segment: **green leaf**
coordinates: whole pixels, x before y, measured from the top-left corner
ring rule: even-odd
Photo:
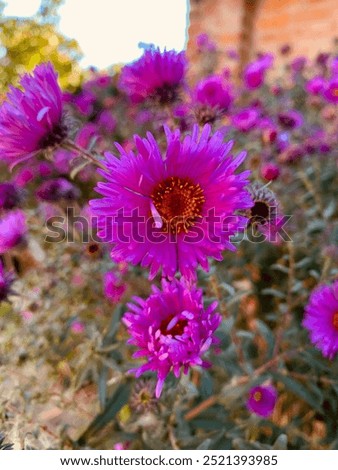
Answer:
[[[283,299],[286,297],[284,293],[276,289],[270,288],[266,288],[267,289],[263,289],[261,292],[262,295],[270,295],[274,297],[281,298],[279,299]]]
[[[281,434],[276,440],[274,443],[272,448],[276,450],[287,450],[287,442],[288,442],[286,434]]]
[[[116,415],[123,406],[128,401],[130,392],[130,386],[129,382],[124,384],[120,385],[112,397],[108,401],[102,413],[98,414],[86,430],[80,437],[78,440],[78,444],[81,445],[85,444],[90,436],[93,434],[95,434],[104,427],[115,418]]]

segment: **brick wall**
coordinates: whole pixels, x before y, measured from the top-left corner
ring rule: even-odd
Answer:
[[[239,51],[244,62],[250,58],[256,50],[277,52],[282,44],[288,43],[292,46],[294,55],[303,54],[313,58],[320,51],[332,50],[334,38],[338,36],[338,0],[220,0],[190,0],[190,17],[188,54],[193,62],[197,54],[195,43],[196,36],[202,32],[206,32],[222,48],[235,48]],[[247,10],[255,4],[257,10],[252,13]],[[253,15],[252,26],[248,25],[248,16]],[[248,31],[248,27],[253,29]]]

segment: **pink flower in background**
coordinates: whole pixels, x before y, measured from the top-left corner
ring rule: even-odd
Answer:
[[[26,218],[24,212],[18,209],[7,213],[0,219],[0,255],[8,251],[17,245],[22,241],[27,230],[26,222]]]
[[[265,54],[255,61],[247,65],[244,72],[244,81],[245,85],[249,90],[253,90],[258,88],[262,86],[264,82],[265,78],[266,71],[272,66],[273,62],[273,56],[269,54]]]
[[[31,157],[39,151],[59,145],[67,136],[67,130],[62,117],[62,94],[57,82],[57,75],[52,65],[48,63],[39,65],[35,68],[32,75],[26,73],[19,82],[23,89],[11,87],[6,100],[0,107],[0,160],[4,160],[12,167],[16,164]]]
[[[103,278],[104,294],[107,299],[114,303],[118,303],[121,299],[126,290],[126,286],[118,276],[113,272],[106,272]]]
[[[124,66],[122,70],[119,83],[120,89],[126,93],[134,103],[138,103],[150,98],[162,104],[174,102],[178,96],[179,88],[183,85],[187,64],[184,51],[177,53],[175,50],[161,52],[158,48],[152,48],[145,51],[142,57],[129,65]]]
[[[263,165],[262,166],[260,171],[262,176],[262,177],[268,181],[272,181],[277,179],[280,174],[280,169],[276,164],[272,163],[267,163]]]
[[[278,121],[280,125],[284,128],[289,130],[294,129],[301,127],[304,123],[304,118],[302,114],[298,111],[292,109],[287,111],[281,112],[278,115]]]
[[[88,90],[82,90],[79,94],[74,96],[73,98],[73,102],[75,105],[78,111],[85,116],[90,116],[90,115],[93,111],[94,106],[96,99],[96,97],[94,93]]]
[[[117,122],[115,118],[109,110],[103,110],[99,115],[99,116],[96,120],[97,125],[101,128],[102,128],[104,132],[109,133],[113,133],[117,125]]]
[[[313,95],[319,95],[323,90],[325,86],[325,80],[322,76],[318,76],[311,79],[306,83],[305,88],[307,92]]]
[[[196,38],[196,45],[198,49],[202,52],[212,52],[216,51],[217,47],[215,42],[211,40],[208,34],[206,33],[200,33]]]
[[[138,377],[148,371],[156,372],[158,379],[156,389],[157,399],[161,394],[165,379],[171,371],[178,378],[182,370],[186,375],[192,366],[208,367],[210,364],[204,361],[202,357],[212,345],[218,342],[214,334],[221,321],[221,316],[215,312],[217,302],[212,303],[208,308],[203,308],[202,290],[194,287],[189,289],[184,283],[175,279],[170,283],[162,280],[162,290],[154,286],[152,288],[152,293],[148,299],[144,300],[137,297],[133,298],[134,303],[128,303],[129,310],[124,316],[122,321],[126,326],[131,337],[128,342],[139,348],[132,357],[139,358],[145,358],[146,363],[139,367],[131,370]]]
[[[307,63],[307,58],[303,56],[299,56],[294,59],[293,60],[290,65],[292,72],[295,72],[293,73],[298,74],[303,71]]]
[[[259,113],[256,109],[252,108],[245,108],[232,116],[232,123],[234,127],[243,132],[247,132],[252,129],[256,126],[259,120]]]
[[[334,359],[338,352],[338,279],[331,285],[319,285],[312,293],[305,309],[305,315],[302,324],[309,332],[311,342],[320,350],[324,356],[330,359]]]
[[[84,148],[88,148],[90,144],[93,139],[98,137],[99,135],[97,125],[92,123],[86,123],[80,130],[77,134],[75,140],[76,144]]]
[[[257,386],[252,388],[249,392],[249,397],[247,401],[246,405],[249,411],[254,413],[262,417],[266,418],[270,416],[273,412],[277,399],[277,390],[271,384],[266,386]]]
[[[114,450],[128,450],[130,446],[130,442],[126,441],[127,442],[118,442],[114,444]]]
[[[70,328],[71,328],[71,331],[76,334],[82,334],[85,330],[85,326],[83,322],[79,321],[75,320],[77,321],[73,321]]]
[[[9,210],[19,206],[22,198],[22,194],[18,187],[14,183],[8,182],[0,183],[0,209]]]
[[[328,101],[331,103],[336,104],[338,103],[338,77],[334,77],[334,78],[327,82],[327,83],[324,88],[323,93],[323,97]]]
[[[68,200],[68,201],[77,199],[80,195],[80,191],[74,184],[70,182],[66,179],[61,177],[48,180],[41,184],[36,191],[36,196],[43,201],[54,202],[60,201],[62,199]]]
[[[199,103],[205,105],[212,107],[216,107],[223,111],[227,111],[233,100],[233,96],[229,84],[226,83],[222,77],[215,75],[202,79],[197,85],[195,89],[194,96],[194,101]]]

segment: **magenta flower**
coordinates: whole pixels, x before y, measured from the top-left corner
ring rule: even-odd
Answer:
[[[57,75],[51,63],[38,65],[34,70],[32,75],[26,74],[21,78],[20,83],[23,89],[11,87],[10,91],[7,96],[7,100],[1,105],[0,112],[0,160],[4,160],[12,166],[31,157],[39,151],[56,146],[64,140],[67,134],[67,130],[62,117],[62,94],[57,82]]]
[[[80,195],[80,190],[73,184],[66,179],[61,177],[48,180],[41,184],[36,191],[36,196],[40,199],[44,201],[52,202],[56,202],[64,199],[69,201],[77,199]]]
[[[233,100],[232,92],[228,84],[225,83],[220,76],[214,75],[201,80],[196,86],[194,100],[203,105],[212,107],[216,107],[223,111],[227,111],[231,104]]]
[[[280,174],[280,170],[278,166],[273,163],[266,163],[264,164],[263,164],[260,170],[261,175],[265,180],[270,181],[276,180]]]
[[[119,84],[120,88],[127,94],[134,103],[138,103],[147,99],[151,99],[163,104],[169,103],[175,101],[178,95],[179,89],[183,83],[187,64],[184,51],[178,53],[174,50],[161,52],[158,48],[152,48],[145,51],[142,57],[129,65],[124,66],[121,72]]]
[[[98,118],[96,120],[97,125],[105,132],[110,134],[113,133],[117,125],[117,122],[115,118],[109,110],[103,110],[100,114]]]
[[[19,206],[21,199],[21,194],[19,188],[14,184],[10,182],[0,183],[0,209],[9,210]]]
[[[70,328],[73,333],[77,334],[81,334],[85,332],[85,325],[83,322],[76,320],[74,320],[71,324]]]
[[[270,68],[273,62],[273,55],[266,54],[255,61],[247,65],[244,72],[244,82],[246,87],[250,90],[256,89],[262,86],[264,82],[266,70]]]
[[[306,91],[312,95],[319,95],[323,90],[325,86],[325,80],[324,78],[320,76],[316,76],[309,80],[305,85]]]
[[[202,290],[195,287],[188,289],[184,283],[176,279],[170,283],[162,280],[162,291],[153,285],[151,296],[145,300],[134,297],[134,304],[128,304],[130,311],[125,314],[122,321],[126,326],[131,337],[129,343],[137,346],[138,350],[132,356],[136,358],[144,357],[146,362],[142,366],[131,370],[138,377],[148,371],[156,372],[158,379],[156,389],[156,398],[160,396],[166,378],[171,370],[177,378],[182,370],[186,375],[192,366],[208,367],[210,364],[202,360],[201,356],[207,351],[212,344],[218,342],[214,334],[221,321],[221,316],[215,312],[217,301],[205,309],[202,300]]]
[[[338,104],[338,77],[335,77],[329,81],[328,82],[325,87],[323,91],[323,95],[326,100],[334,104]]]
[[[209,256],[221,261],[223,249],[236,250],[229,240],[233,235],[245,227],[247,218],[237,215],[237,211],[251,207],[252,203],[249,193],[244,189],[248,182],[249,170],[235,175],[235,170],[240,166],[246,156],[244,151],[235,159],[228,155],[233,142],[224,143],[222,130],[211,135],[211,126],[205,125],[200,136],[197,125],[182,141],[179,129],[173,132],[166,128],[167,148],[162,155],[158,144],[149,132],[145,140],[135,135],[136,154],[130,151],[126,152],[120,145],[116,145],[122,155],[119,159],[107,152],[106,159],[107,171],[100,171],[107,181],[98,183],[96,190],[105,197],[90,202],[93,212],[98,216],[98,234],[104,241],[114,243],[111,255],[115,261],[124,261],[150,268],[150,279],[154,277],[161,267],[163,275],[171,278],[178,272],[189,278],[196,278],[196,269],[199,264],[207,271]]]
[[[198,49],[202,52],[215,52],[217,48],[217,47],[214,41],[212,41],[207,33],[200,33],[196,38],[196,45]]]
[[[302,324],[309,332],[311,342],[322,352],[323,356],[333,359],[336,355],[338,351],[338,279],[331,285],[322,285],[316,288],[312,293],[305,309],[305,316]]]
[[[239,130],[243,132],[247,132],[256,126],[259,120],[259,113],[256,109],[252,108],[245,108],[236,114],[232,116],[232,125]]]
[[[254,413],[265,418],[269,417],[272,413],[274,409],[277,399],[277,390],[271,384],[266,386],[257,386],[252,388],[249,392],[249,397],[247,401],[246,405],[249,411]]]
[[[298,56],[291,62],[290,66],[292,71],[296,74],[297,74],[303,71],[307,63],[307,58],[303,56]]]
[[[0,220],[0,255],[8,251],[14,247],[22,241],[25,234],[27,230],[25,214],[20,210],[19,209],[6,213]]]
[[[5,300],[7,300],[8,295],[11,293],[11,285],[14,279],[14,274],[12,273],[5,272],[5,271],[1,262],[0,260],[0,303]]]
[[[121,299],[126,290],[126,286],[117,275],[113,272],[106,272],[103,278],[104,294],[107,299],[114,303],[118,303]]]
[[[302,114],[299,112],[295,110],[291,110],[283,112],[282,112],[278,114],[278,120],[280,125],[284,128],[289,130],[290,129],[294,129],[298,128],[302,126],[304,122],[304,118]]]

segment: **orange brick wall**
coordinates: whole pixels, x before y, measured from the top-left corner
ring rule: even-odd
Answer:
[[[277,52],[282,44],[288,43],[292,46],[293,54],[303,54],[311,57],[322,51],[332,50],[334,38],[338,36],[338,0],[260,0],[254,23],[250,44],[244,48],[249,50],[247,56],[252,56],[255,51],[268,51]],[[244,0],[190,0],[190,17],[188,55],[193,63],[197,56],[195,41],[198,34],[205,31],[222,48],[234,47],[240,51],[243,38]],[[220,66],[224,65],[225,58]]]

